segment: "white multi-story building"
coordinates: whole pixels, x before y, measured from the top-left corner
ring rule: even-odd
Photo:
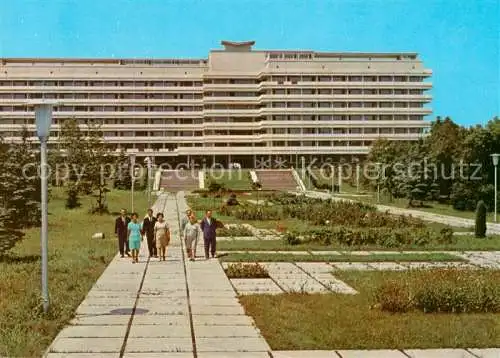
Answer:
[[[314,156],[320,161],[329,158],[343,158],[347,160],[367,154],[372,143],[379,138],[410,141],[419,139],[430,124],[423,118],[432,111],[424,105],[432,100],[426,92],[433,85],[425,80],[433,73],[425,68],[416,53],[355,53],[300,51],[252,50],[253,42],[222,42],[224,49],[210,51],[208,59],[88,59],[0,58],[0,134],[6,141],[18,139],[24,125],[34,134],[34,112],[27,102],[43,98],[57,101],[50,142],[56,146],[61,122],[74,117],[83,127],[90,119],[100,124],[106,140],[120,150],[135,151],[140,156],[154,156],[157,163],[202,162],[206,164],[238,162],[251,167],[261,158],[280,159],[293,164],[303,155],[308,161]]]

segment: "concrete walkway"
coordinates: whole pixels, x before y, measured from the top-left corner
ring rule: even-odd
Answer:
[[[202,260],[191,262],[185,260],[183,245],[179,237],[179,213],[185,212],[186,204],[183,194],[179,193],[176,198],[173,194],[161,195],[153,207],[155,213],[163,211],[173,234],[166,263],[155,259],[147,260],[146,244],[141,248],[140,263],[132,264],[130,259],[122,259],[117,255],[99,279],[77,310],[75,318],[58,335],[44,355],[49,358],[95,358],[147,357],[198,358],[280,358],[303,357],[313,358],[332,357],[413,357],[417,358],[432,357],[500,357],[498,349],[483,350],[361,351],[291,351],[272,352],[250,317],[246,315],[237,298],[236,293],[218,260]],[[198,255],[203,255],[201,240]]]
[[[463,218],[447,215],[443,215],[417,210],[398,208],[393,206],[379,205],[374,205],[379,211],[388,212],[397,215],[410,215],[426,221],[435,222],[456,227],[464,227],[469,228],[475,226],[475,220]],[[312,198],[331,199],[332,195],[328,193],[316,191],[306,191],[305,195]],[[487,223],[487,232],[489,235],[500,234],[500,224],[494,223]],[[333,196],[333,200],[342,200],[355,202],[355,200]]]
[[[132,264],[130,260],[116,256],[76,311],[76,316],[69,326],[63,329],[51,345],[46,356],[50,358],[68,357],[208,357],[269,357],[269,346],[255,327],[252,319],[246,315],[218,260],[190,262],[185,260],[183,246],[179,237],[179,226],[178,213],[184,211],[187,205],[181,192],[177,198],[172,194],[161,196],[153,207],[154,213],[163,211],[173,234],[166,263],[155,259],[147,260],[146,244],[141,247],[140,263]]]

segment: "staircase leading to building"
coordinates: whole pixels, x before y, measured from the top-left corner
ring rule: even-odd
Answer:
[[[255,172],[263,190],[297,190],[298,184],[293,175],[292,170],[287,169],[279,170],[274,170],[270,169],[268,170],[255,170]]]
[[[190,191],[199,189],[199,176],[198,171],[188,170],[166,170],[162,172],[160,183],[160,188],[162,188],[166,191],[169,192]]]

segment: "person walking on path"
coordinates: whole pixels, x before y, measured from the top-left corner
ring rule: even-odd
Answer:
[[[118,240],[119,252],[122,258],[123,258],[125,254],[130,257],[130,252],[128,240],[128,225],[131,219],[127,216],[127,212],[125,209],[121,209],[119,217],[115,221],[115,234]]]
[[[138,263],[138,256],[141,244],[142,239],[143,239],[141,234],[142,230],[142,225],[138,221],[138,214],[134,212],[131,216],[131,221],[128,225],[128,236],[129,246],[132,252],[132,263]]]
[[[168,225],[164,219],[163,213],[158,213],[154,227],[154,235],[156,246],[157,251],[159,254],[160,260],[166,261],[167,250],[170,240],[170,233]]]
[[[212,217],[212,210],[207,210],[205,216],[201,222],[200,227],[203,233],[204,240],[205,258],[209,260],[209,251],[213,259],[216,255],[216,230],[218,226],[218,223],[216,219]]]
[[[184,230],[184,229],[186,225],[190,220],[190,218],[193,213],[194,212],[190,209],[187,209],[185,213],[185,215],[181,220],[181,225],[180,230],[181,228],[181,234],[183,234]]]
[[[153,215],[153,210],[148,208],[147,214],[144,219],[143,224],[143,235],[145,235],[147,240],[149,255],[150,259],[152,257],[158,258],[157,246],[155,243],[155,236],[154,231],[156,219]]]
[[[189,220],[184,226],[183,236],[184,238],[188,257],[190,261],[195,261],[196,255],[196,249],[200,232],[201,231],[200,226],[197,222],[195,214],[191,213]]]

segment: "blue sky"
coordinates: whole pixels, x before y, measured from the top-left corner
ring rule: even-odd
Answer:
[[[309,49],[327,51],[371,51],[380,52],[403,51],[418,52],[428,68],[433,70],[433,116],[449,116],[462,125],[483,124],[500,112],[500,75],[499,36],[500,0],[306,0],[302,1],[286,0],[216,0],[212,1],[164,0],[0,0],[0,57],[206,57],[209,49],[220,48],[220,40],[256,40],[256,49]]]

